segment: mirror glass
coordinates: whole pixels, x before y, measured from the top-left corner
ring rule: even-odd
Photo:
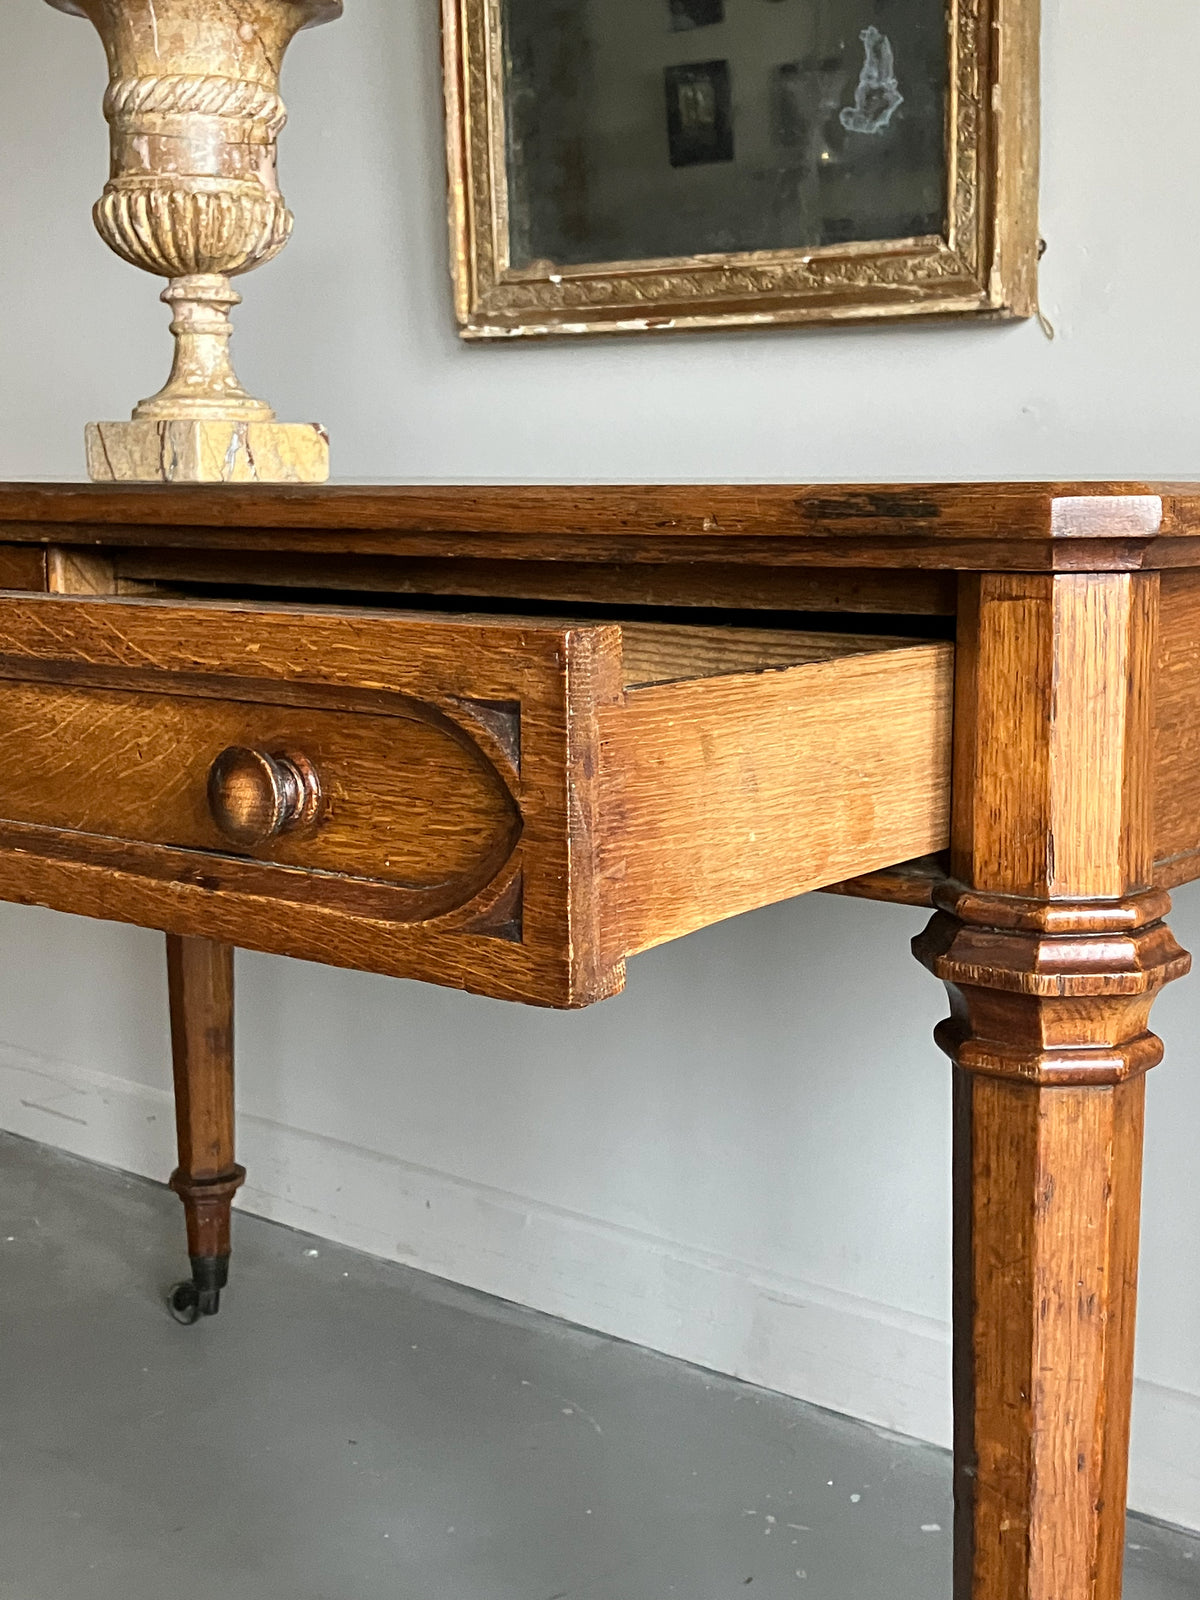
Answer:
[[[510,263],[517,269],[796,249],[944,233],[946,223],[946,132],[949,56],[946,0],[502,0]]]

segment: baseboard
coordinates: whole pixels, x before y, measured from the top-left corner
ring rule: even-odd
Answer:
[[[814,1284],[764,1273],[752,1266],[245,1113],[239,1119],[240,1154],[251,1174],[241,1197],[241,1209],[275,1220],[913,1437],[949,1445],[949,1326]],[[168,1093],[0,1045],[0,1127],[145,1176],[163,1179],[173,1164],[173,1113]],[[1188,1527],[1200,1527],[1200,1396],[1140,1382],[1136,1401],[1131,1504],[1147,1514]]]
[[[1200,1396],[1139,1378],[1135,1387],[1131,1455],[1130,1504],[1137,1510],[1167,1523],[1200,1531]]]

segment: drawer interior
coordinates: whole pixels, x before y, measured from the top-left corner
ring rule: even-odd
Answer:
[[[622,619],[622,680],[628,689],[656,683],[739,674],[751,674],[871,652],[910,647],[918,642],[910,638],[805,629],[771,629],[709,624],[705,625],[651,622]]]
[[[458,615],[370,607],[0,594],[0,895],[281,953],[459,986],[479,993],[560,1006],[581,1005],[621,988],[628,955],[730,916],[945,846],[947,836],[953,646],[946,641],[843,632],[598,618]],[[250,846],[221,835],[205,787],[217,756],[228,747],[301,757],[321,775],[322,811],[312,824]]]

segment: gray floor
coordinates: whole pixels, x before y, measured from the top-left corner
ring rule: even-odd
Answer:
[[[750,1590],[760,1600],[935,1600],[949,1595],[949,1469],[942,1453],[250,1218],[238,1219],[236,1281],[221,1317],[188,1331],[167,1319],[160,1292],[181,1254],[179,1203],[162,1189],[0,1135],[0,1597],[4,1600],[660,1600],[729,1600]],[[1131,1525],[1127,1600],[1195,1600],[1200,1593],[1200,1541],[1136,1521]]]

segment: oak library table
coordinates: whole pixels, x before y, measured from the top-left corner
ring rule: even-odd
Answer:
[[[193,1277],[172,1295],[181,1321],[216,1312],[228,1272],[231,1202],[244,1174],[233,1158],[232,948],[251,948],[560,1008],[587,1005],[621,989],[627,956],[726,917],[813,889],[933,907],[914,952],[951,993],[937,1041],[955,1062],[955,1600],[1118,1600],[1121,1579],[1138,1246],[1144,1075],[1162,1055],[1147,1020],[1156,992],[1190,965],[1165,922],[1171,887],[1200,875],[1200,485],[1101,484],[850,487],[144,487],[0,484],[0,898],[166,930],[182,1197]]]

